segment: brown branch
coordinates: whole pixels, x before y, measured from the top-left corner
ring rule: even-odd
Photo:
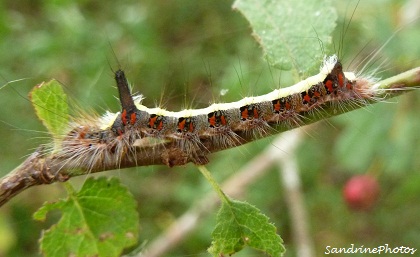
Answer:
[[[201,142],[207,151],[197,153],[194,157],[186,155],[175,142],[161,143],[157,145],[149,147],[142,147],[141,151],[137,151],[134,158],[125,158],[118,164],[111,164],[92,168],[88,167],[81,167],[76,171],[70,167],[66,166],[66,160],[58,159],[54,154],[43,156],[41,147],[30,156],[19,166],[7,175],[0,179],[0,206],[4,204],[13,197],[27,188],[37,185],[48,184],[65,181],[72,177],[96,172],[140,166],[157,165],[164,165],[173,166],[184,165],[189,162],[200,164],[206,163],[208,154],[247,143],[259,139],[254,137],[252,133],[244,133],[242,132],[237,134],[241,139],[239,143],[231,146],[217,145],[210,139],[201,139]],[[380,97],[384,99],[388,99],[407,91],[412,88],[420,86],[420,67],[376,83],[377,88],[386,89]],[[334,106],[330,105],[323,106],[322,110],[318,113],[307,113],[302,123],[287,127],[283,125],[274,126],[274,129],[269,131],[264,137],[300,126],[305,125],[362,107],[362,106],[348,102],[342,104],[340,109],[336,109]]]

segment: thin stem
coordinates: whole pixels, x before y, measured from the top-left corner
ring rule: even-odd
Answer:
[[[227,204],[231,201],[229,199],[226,195],[222,190],[220,186],[217,182],[213,177],[208,169],[203,165],[198,165],[197,167],[204,177],[209,181],[213,188],[217,193],[222,201]]]

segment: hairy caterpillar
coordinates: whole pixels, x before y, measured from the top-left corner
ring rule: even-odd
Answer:
[[[69,132],[63,137],[60,149],[56,154],[57,159],[65,160],[67,166],[72,168],[97,169],[101,166],[119,165],[123,161],[127,159],[135,159],[136,153],[146,145],[157,142],[167,142],[171,146],[171,150],[162,161],[169,166],[181,165],[191,161],[197,164],[204,164],[208,162],[206,155],[210,153],[209,148],[227,149],[245,143],[245,138],[257,139],[275,133],[277,126],[295,127],[300,125],[300,120],[328,105],[338,107],[340,102],[349,101],[362,105],[374,100],[379,91],[373,86],[374,79],[359,78],[352,72],[343,72],[342,64],[335,55],[324,59],[320,73],[289,87],[275,90],[265,95],[244,98],[236,102],[228,103],[215,103],[206,108],[200,109],[188,109],[178,112],[174,112],[159,108],[147,108],[141,104],[141,96],[132,97],[129,88],[127,80],[123,71],[118,69],[115,73],[115,78],[118,88],[122,111],[115,114],[108,113],[104,116],[88,122],[76,121],[70,124]],[[155,147],[163,147],[157,143]]]

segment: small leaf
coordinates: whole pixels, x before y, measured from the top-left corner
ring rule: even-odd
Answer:
[[[62,216],[58,223],[54,225],[48,230],[44,231],[41,240],[41,250],[45,256],[67,256],[119,256],[124,248],[134,245],[137,242],[139,223],[138,215],[136,211],[136,203],[126,188],[120,185],[119,181],[115,178],[108,180],[105,178],[94,179],[90,178],[85,183],[80,191],[76,193],[71,186],[67,184],[69,195],[67,199],[63,199],[56,203],[47,203],[34,214],[34,218],[40,220],[44,220],[47,213],[52,210],[57,209],[62,212]]]
[[[69,117],[68,105],[67,100],[67,96],[64,92],[60,83],[59,84],[56,80],[52,80],[46,83],[44,82],[34,87],[30,94],[31,100],[36,112],[38,118],[42,121],[44,125],[53,136],[58,136],[63,134],[65,130],[68,125]]]
[[[233,5],[233,8],[237,9],[247,18],[250,23],[257,40],[264,50],[266,58],[271,65],[280,69],[287,70],[292,69],[301,73],[312,71],[320,62],[325,54],[324,48],[332,42],[331,34],[336,25],[337,14],[335,10],[331,5],[330,0],[263,0],[259,1],[251,0],[236,0]]]
[[[239,251],[246,245],[253,248],[261,251],[271,256],[281,256],[285,251],[282,240],[278,234],[277,236],[275,226],[269,222],[268,218],[255,207],[245,202],[230,199],[227,201],[223,201],[221,209],[219,211],[217,218],[217,224],[212,234],[213,238],[212,246],[209,248],[209,252],[215,256],[231,255]]]

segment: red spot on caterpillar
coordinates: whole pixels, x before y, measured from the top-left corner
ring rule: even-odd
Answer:
[[[311,101],[311,97],[305,92],[304,96],[303,97],[304,103],[309,103]]]
[[[156,119],[157,119],[157,116],[153,114],[152,114],[149,119],[149,122],[148,127],[150,128],[154,128]]]
[[[186,121],[185,118],[179,118],[178,125],[178,132],[183,132],[184,130]]]
[[[346,87],[348,90],[353,90],[353,84],[351,82],[347,82]]]
[[[183,118],[179,118],[178,123],[178,132],[193,132],[194,130],[194,125],[191,118],[187,118],[181,117]]]
[[[312,91],[314,97],[317,99],[321,97],[322,95],[322,87],[321,89],[318,85],[315,89],[314,87],[313,93]]]
[[[259,116],[257,109],[258,108],[253,108],[253,110],[254,118],[258,118]]]
[[[323,84],[319,83],[310,87],[308,90],[301,93],[302,101],[302,103],[308,107],[312,107],[315,103],[316,104],[319,98],[326,94],[325,86]]]
[[[149,122],[148,127],[151,128],[155,129],[160,130],[163,128],[163,117],[155,114],[151,114],[149,120]]]
[[[227,123],[224,115],[220,115],[220,118],[221,124],[225,126],[226,124],[227,126]]]
[[[339,72],[337,78],[338,76],[338,83],[340,87],[343,87],[344,85],[344,76],[342,72]]]
[[[246,120],[248,117],[248,109],[247,107],[249,106],[242,106],[244,107],[240,107],[241,115],[242,120]]]
[[[127,117],[127,113],[126,109],[124,109],[121,115],[121,119],[124,126],[125,125],[127,124],[127,119],[126,115]]]
[[[81,139],[85,139],[86,134],[85,130],[84,130],[80,131],[80,133],[78,134],[78,138]]]
[[[273,103],[273,108],[275,113],[279,113],[280,111],[281,106],[280,101],[278,98],[277,100],[275,100],[271,103]]]
[[[208,114],[208,120],[210,129],[211,128],[218,127],[222,125],[223,126],[227,125],[227,122],[225,116],[222,112],[223,111],[216,111]]]
[[[216,117],[215,112],[211,112],[213,113],[208,114],[208,120],[210,127],[215,127],[216,125]]]
[[[130,119],[130,124],[133,125],[135,124],[136,120],[136,114],[134,111],[132,114],[131,112]]]
[[[248,105],[240,107],[241,115],[242,120],[251,119],[255,119],[259,118],[258,108],[254,105]]]
[[[333,82],[332,80],[328,80],[324,82],[324,84],[328,94],[330,94],[334,91]]]
[[[163,122],[160,120],[156,128],[158,130],[162,130],[163,126]]]
[[[286,111],[284,110],[289,110],[293,107],[292,106],[290,102],[291,99],[287,97],[285,97],[275,100],[273,100],[273,108],[275,113],[280,113]]]
[[[193,122],[190,121],[189,126],[189,132],[193,132],[194,130]]]

